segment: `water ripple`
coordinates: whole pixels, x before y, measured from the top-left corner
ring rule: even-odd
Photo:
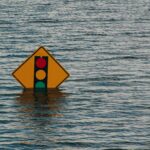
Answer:
[[[149,131],[150,121],[149,89],[150,77],[149,75],[150,71],[149,67],[150,29],[149,0],[130,0],[126,1],[120,0],[108,0],[110,1],[98,0],[77,0],[60,0],[51,1],[31,0],[12,1],[0,0],[0,39],[1,43],[0,52],[0,143],[0,149],[54,149],[58,150],[67,149],[71,150],[82,149],[96,149],[150,149],[150,129]],[[20,85],[12,76],[12,72],[36,50],[40,46],[45,46],[68,71],[71,75],[69,79],[60,86],[60,90],[49,91],[46,93],[36,93],[31,90],[23,90]]]

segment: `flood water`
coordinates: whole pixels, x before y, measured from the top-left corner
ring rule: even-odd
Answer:
[[[64,150],[74,150],[125,149],[150,149],[150,5],[149,0],[0,0],[0,149],[12,150],[26,150],[30,149],[41,150],[45,149]],[[44,46],[64,67],[70,74],[70,78],[60,86],[59,90],[51,90],[46,93],[38,92],[35,93],[31,90],[24,90],[18,82],[10,74],[40,46]]]

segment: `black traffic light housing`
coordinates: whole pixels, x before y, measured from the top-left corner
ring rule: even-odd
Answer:
[[[48,57],[46,56],[41,56],[43,57],[39,56],[35,56],[34,61],[34,89],[47,89],[47,85],[48,71]]]

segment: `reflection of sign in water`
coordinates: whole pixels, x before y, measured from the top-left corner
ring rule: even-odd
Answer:
[[[48,51],[43,47],[41,47],[34,53],[21,65],[13,72],[13,75],[24,88],[57,88],[63,81],[69,77],[69,73],[64,69],[52,55],[48,53]]]
[[[25,89],[19,94],[18,94],[16,99],[18,104],[20,105],[22,109],[19,109],[20,113],[17,114],[21,115],[27,117],[27,116],[34,117],[34,119],[29,119],[29,121],[33,121],[35,120],[35,117],[41,121],[39,118],[39,117],[43,117],[43,119],[42,121],[46,123],[47,121],[48,120],[44,117],[63,117],[63,115],[61,112],[61,111],[64,107],[63,106],[65,103],[65,99],[68,94],[63,92],[58,89],[53,89],[47,90],[47,92],[44,91],[36,92],[34,90],[30,89]],[[35,123],[36,123],[37,119],[34,123],[32,122],[31,122],[31,126]],[[42,123],[41,125],[43,125]],[[49,122],[48,123],[49,125]]]

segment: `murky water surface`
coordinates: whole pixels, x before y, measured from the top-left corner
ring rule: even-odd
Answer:
[[[0,149],[37,149],[74,150],[113,149],[121,148],[124,149],[150,149],[150,5],[149,0],[50,0],[1,0],[0,3],[0,99]],[[34,93],[30,90],[23,90],[19,83],[11,76],[12,72],[41,45],[46,47],[67,70],[72,75],[66,82],[61,85],[59,90],[49,91],[46,93]]]

